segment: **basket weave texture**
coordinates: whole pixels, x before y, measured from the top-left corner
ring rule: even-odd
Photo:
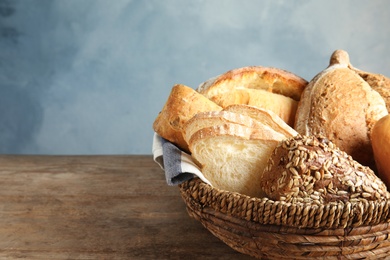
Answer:
[[[242,253],[262,259],[390,259],[390,201],[362,201],[351,203],[335,202],[325,205],[303,204],[294,204],[271,200],[266,198],[253,198],[238,193],[225,191],[214,188],[196,178],[183,183],[179,187],[180,191],[190,216],[201,222],[209,231],[229,246]]]

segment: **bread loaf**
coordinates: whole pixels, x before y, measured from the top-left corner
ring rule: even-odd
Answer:
[[[375,167],[370,138],[371,130],[376,121],[388,114],[385,103],[382,97],[374,90],[354,71],[350,69],[349,56],[345,51],[339,50],[333,53],[331,59],[329,67],[313,78],[303,92],[296,114],[295,128],[297,132],[303,135],[321,135],[326,137],[342,150],[349,154],[357,161],[366,166]]]
[[[223,110],[220,106],[210,100],[197,92],[193,89],[184,85],[178,84],[173,87],[169,96],[161,111],[156,118],[153,124],[153,128],[155,132],[164,138],[173,143],[183,150],[188,152],[188,144],[186,143],[182,134],[184,124],[198,112],[209,111],[214,111]]]
[[[390,79],[383,75],[367,72],[355,68],[351,68],[355,71],[376,91],[381,95],[384,100],[386,104],[386,108],[390,114]]]
[[[270,110],[277,114],[286,122],[292,126],[294,121],[297,103],[300,99],[301,94],[308,82],[304,79],[294,74],[281,69],[258,66],[251,66],[231,70],[221,75],[211,79],[201,84],[198,88],[198,92],[204,95],[218,104],[223,107],[234,104],[246,104]]]
[[[264,124],[261,128],[254,128],[232,123],[227,123],[219,125],[203,128],[193,134],[189,142],[189,148],[195,161],[198,163],[204,176],[209,180],[214,187],[225,190],[239,193],[254,197],[262,197],[263,194],[260,188],[260,179],[269,157],[272,152],[279,142],[284,139],[284,135],[276,132]]]
[[[390,189],[390,115],[387,115],[379,120],[374,126],[371,137],[372,144],[373,148],[374,156],[378,172],[378,176],[382,179],[387,186],[388,189]]]
[[[269,160],[261,179],[261,189],[265,192],[266,196],[274,200],[284,201],[288,203],[310,203],[320,205],[324,205],[335,201],[352,202],[388,199],[389,197],[385,184],[378,178],[370,168],[361,165],[327,139],[323,137],[305,136],[298,135],[294,137],[283,141],[276,147]]]

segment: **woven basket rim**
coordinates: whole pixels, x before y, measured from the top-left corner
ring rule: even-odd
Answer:
[[[275,201],[265,197],[261,198],[250,197],[239,193],[219,189],[205,183],[197,177],[178,185],[186,204],[191,203],[191,207],[202,212],[205,208],[240,219],[265,225],[273,225],[297,228],[324,229],[353,228],[363,226],[372,226],[390,222],[390,200],[347,202],[331,202],[328,204],[321,205],[306,203],[287,203],[283,201]]]

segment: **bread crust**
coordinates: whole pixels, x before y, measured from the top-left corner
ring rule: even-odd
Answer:
[[[182,132],[184,124],[197,113],[205,111],[218,111],[223,109],[221,107],[189,87],[181,84],[178,84],[173,87],[169,96],[161,111],[156,118],[153,124],[154,131],[161,136],[176,145],[184,151],[189,152],[188,145],[184,139]]]

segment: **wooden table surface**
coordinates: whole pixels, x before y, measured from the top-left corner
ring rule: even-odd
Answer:
[[[216,238],[198,222],[188,216],[178,188],[166,185],[163,172],[150,156],[20,156],[0,155],[0,259],[187,259],[252,259],[235,251]]]

